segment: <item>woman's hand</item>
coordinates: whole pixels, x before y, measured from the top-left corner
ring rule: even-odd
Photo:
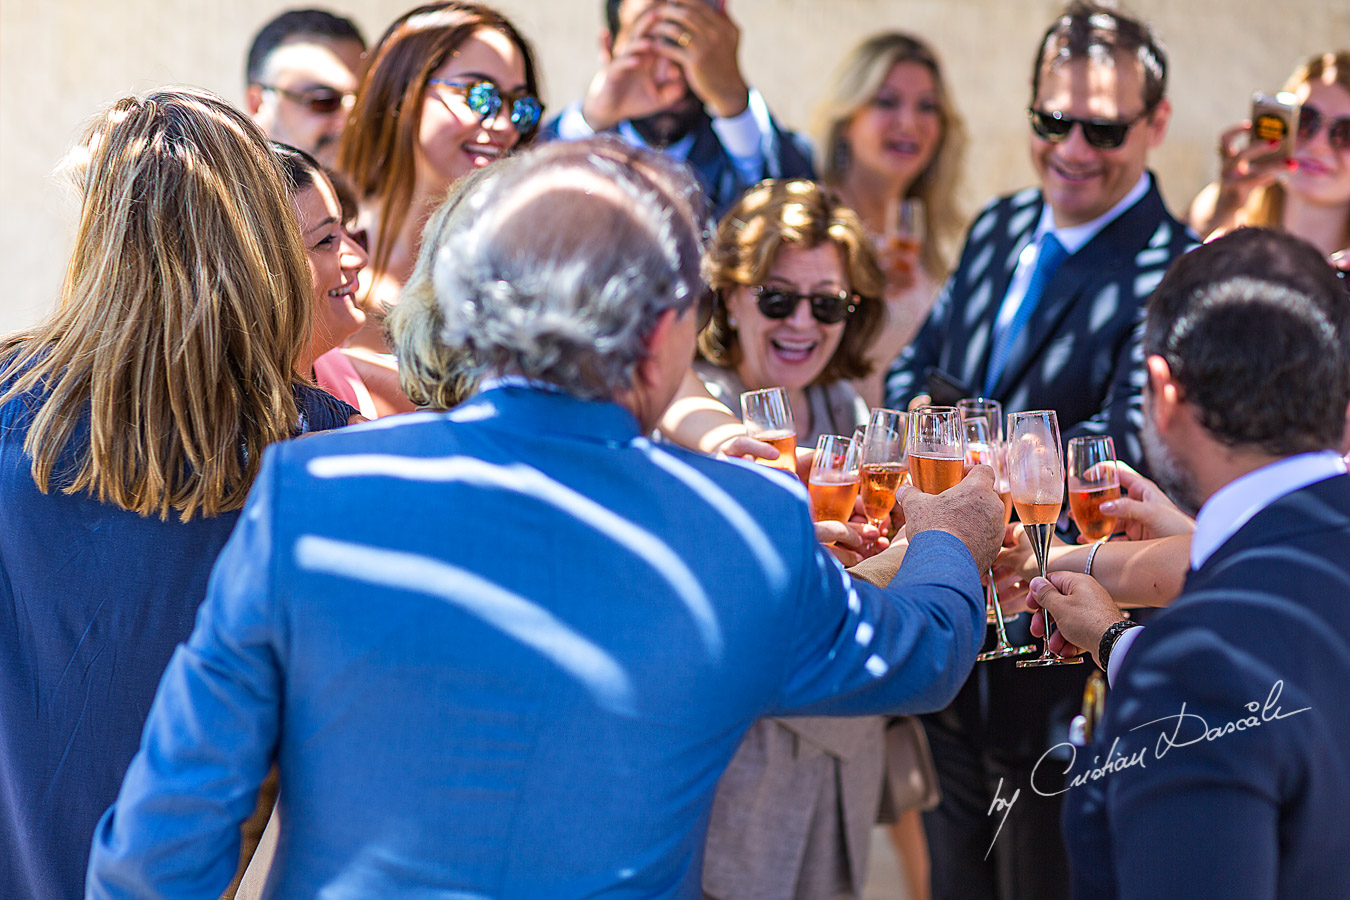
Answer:
[[[832,520],[825,520],[815,523],[816,538],[847,568],[881,552],[889,547],[889,541],[874,527],[862,521],[852,521],[845,523]]]
[[[1181,535],[1190,535],[1195,529],[1195,521],[1179,508],[1155,483],[1141,475],[1124,463],[1117,463],[1119,478],[1126,495],[1118,500],[1104,502],[1101,507],[1102,514],[1118,516],[1124,526],[1126,540],[1146,540]],[[1089,542],[1080,538],[1080,542]]]

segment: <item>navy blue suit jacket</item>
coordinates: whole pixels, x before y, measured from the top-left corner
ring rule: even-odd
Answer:
[[[219,559],[193,635],[171,660],[117,803],[100,824],[90,868],[90,897],[215,898],[234,872],[242,822],[274,755],[280,770],[280,839],[268,896],[699,898],[704,835],[718,779],[750,724],[765,715],[852,715],[934,709],[948,702],[972,667],[985,625],[978,574],[966,547],[950,534],[920,533],[887,590],[855,583],[816,542],[801,483],[760,466],[716,460],[648,442],[628,410],[548,392],[506,387],[490,390],[448,414],[408,414],[270,450],[236,531]]]
[[[1347,897],[1350,891],[1350,619],[1350,477],[1338,475],[1284,496],[1252,518],[1188,579],[1181,598],[1155,618],[1130,649],[1110,694],[1094,747],[1079,753],[1076,774],[1113,759],[1117,771],[1067,791],[1065,818],[1076,896],[1101,900],[1172,897],[1263,898]],[[1141,763],[1126,767],[1120,761],[1138,756]],[[1212,739],[1197,739],[1207,725]]]
[[[816,178],[811,149],[805,138],[782,127],[770,116],[770,130],[763,138],[760,150],[763,158],[762,170],[754,180],[745,181],[713,129],[711,118],[704,114],[692,130],[694,142],[685,163],[691,168],[702,187],[717,218],[721,218],[747,188],[764,179],[776,178]],[[542,140],[558,139],[558,116],[543,125],[540,134]]]
[[[1195,244],[1197,238],[1167,212],[1152,175],[1148,192],[1058,268],[1031,318],[1014,343],[1007,364],[989,396],[1001,402],[1007,412],[1031,409],[1056,409],[1064,440],[1079,434],[1111,434],[1120,459],[1141,468],[1142,391],[1144,380],[1142,341],[1144,302],[1173,260]],[[917,337],[897,360],[887,380],[888,406],[903,409],[915,395],[927,392],[927,368],[938,367],[969,386],[971,397],[983,393],[995,321],[1022,252],[1035,232],[1044,205],[1038,188],[992,201],[971,226],[959,263]]]

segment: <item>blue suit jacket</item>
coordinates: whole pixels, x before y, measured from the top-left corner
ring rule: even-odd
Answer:
[[[1350,714],[1345,687],[1350,684],[1350,477],[1338,476],[1286,495],[1252,518],[1188,579],[1182,597],[1154,619],[1131,648],[1111,691],[1096,745],[1079,753],[1075,774],[1113,760],[1117,771],[1068,790],[1064,829],[1070,848],[1076,897],[1104,900],[1165,897],[1264,898],[1344,897],[1350,894]],[[1142,763],[1126,767],[1119,761],[1139,756]],[[1211,739],[1198,739],[1207,726]]]
[[[139,515],[82,493],[66,494],[57,485],[45,494],[36,487],[23,446],[42,398],[34,391],[0,407],[0,899],[65,900],[82,894],[90,841],[96,822],[115,796],[134,753],[159,680],[176,645],[189,635],[216,556],[232,531],[238,511],[184,521]],[[356,410],[316,388],[297,385],[294,389],[303,432],[341,427]],[[86,425],[71,444],[89,441]],[[75,465],[69,452],[55,468]]]
[[[741,176],[731,157],[722,145],[713,127],[711,118],[704,114],[692,130],[694,142],[685,163],[690,167],[701,185],[716,217],[720,219],[747,188],[764,179],[776,178],[816,178],[811,149],[806,139],[789,130],[781,128],[775,119],[770,117],[770,130],[763,137],[760,151],[764,163],[756,179],[747,181]],[[542,127],[540,134],[542,140],[558,139],[558,117],[554,117]]]
[[[1005,367],[990,395],[1008,410],[1056,409],[1064,440],[1078,434],[1111,434],[1119,457],[1139,470],[1143,461],[1138,435],[1142,422],[1142,391],[1145,375],[1142,353],[1143,304],[1173,260],[1195,244],[1197,238],[1167,212],[1152,175],[1146,195],[1105,227],[1056,271],[1032,316],[1015,341]],[[927,392],[927,368],[936,366],[969,386],[971,397],[982,393],[988,368],[994,325],[1021,253],[1034,234],[1044,204],[1037,188],[991,202],[972,225],[958,265],[913,344],[900,355],[887,379],[888,406],[903,409],[915,395]]]
[[[493,389],[449,414],[413,414],[270,451],[240,524],[218,563],[194,633],[171,661],[119,800],[100,823],[90,867],[90,897],[215,897],[234,871],[239,830],[274,754],[280,766],[280,845],[268,888],[270,896],[569,897],[699,897],[703,838],[715,786],[749,724],[765,715],[909,712],[945,705],[970,671],[984,628],[979,578],[966,548],[947,533],[920,534],[887,591],[854,583],[816,542],[801,485],[763,467],[719,461],[651,444],[621,407],[520,388]]]

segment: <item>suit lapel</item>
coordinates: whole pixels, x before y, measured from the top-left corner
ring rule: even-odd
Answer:
[[[1137,203],[1108,224],[1085,245],[1062,264],[1050,281],[1030,319],[1015,340],[1007,362],[993,391],[995,397],[1010,394],[1010,386],[1018,384],[1040,357],[1050,340],[1063,333],[1061,324],[1083,295],[1118,278],[1120,270],[1132,264],[1135,257],[1145,246],[1153,233],[1149,223],[1155,223],[1164,213],[1155,183],[1151,183],[1149,190]],[[1120,298],[1120,302],[1135,302],[1132,291],[1129,296]]]

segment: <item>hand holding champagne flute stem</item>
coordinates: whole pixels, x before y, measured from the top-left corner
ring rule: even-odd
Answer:
[[[1057,416],[1053,409],[1013,413],[1009,418],[1008,459],[1012,500],[1035,553],[1041,577],[1045,576],[1050,541],[1063,504],[1064,486],[1064,469]],[[1043,654],[1035,659],[1018,661],[1018,667],[1081,664],[1081,657],[1066,658],[1053,653],[1047,639]],[[1046,628],[1049,635],[1052,623],[1047,615]]]

